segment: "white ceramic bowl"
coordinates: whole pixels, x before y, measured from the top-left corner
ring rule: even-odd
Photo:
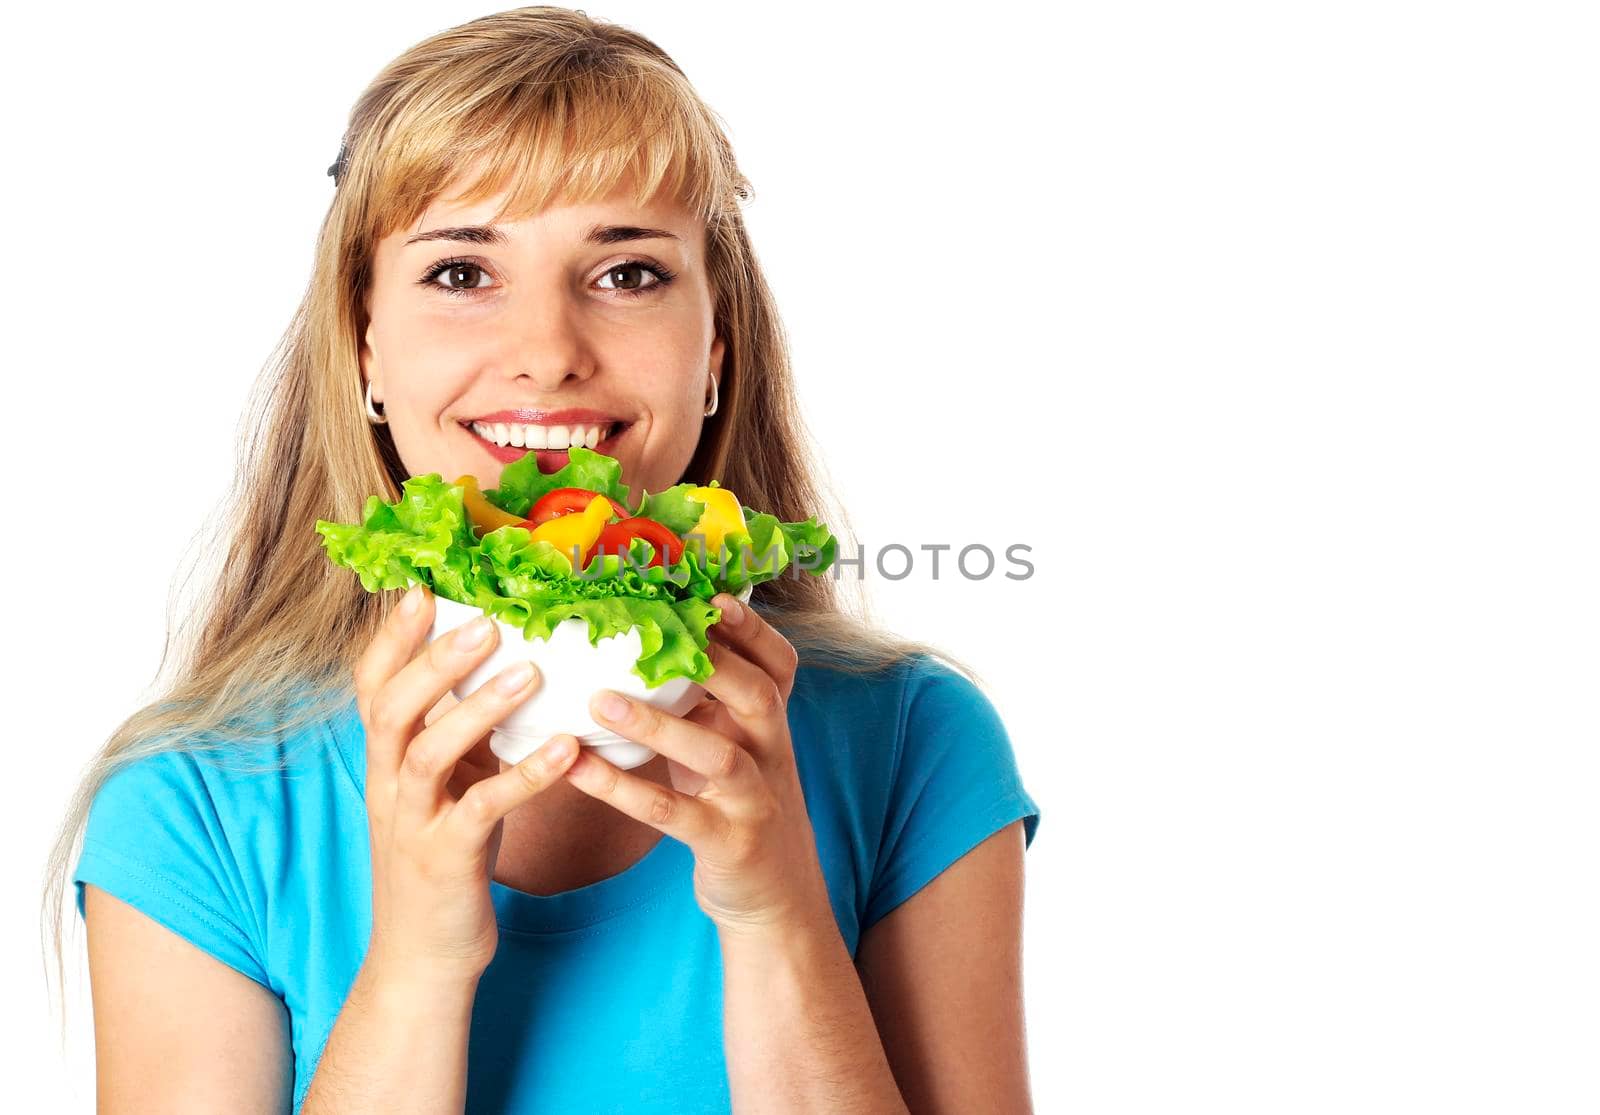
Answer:
[[[591,697],[600,689],[610,689],[679,716],[703,700],[705,688],[685,678],[672,678],[652,690],[631,670],[642,649],[638,628],[589,644],[587,621],[574,616],[556,625],[549,639],[527,638],[520,628],[495,618],[499,639],[485,660],[451,689],[462,700],[520,658],[532,661],[541,675],[534,692],[508,714],[490,734],[490,750],[508,765],[522,761],[556,734],[570,733],[621,770],[647,763],[656,753],[651,748],[624,738],[594,721],[588,710]],[[435,615],[429,641],[440,638],[481,615],[482,610],[434,594]],[[753,587],[748,585],[737,598],[748,602]]]

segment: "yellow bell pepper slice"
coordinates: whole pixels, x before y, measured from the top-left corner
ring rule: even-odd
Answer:
[[[532,541],[548,541],[571,560],[576,550],[578,556],[574,569],[579,571],[586,567],[590,551],[615,511],[611,501],[598,493],[588,504],[583,511],[565,514],[535,527],[532,532]]]
[[[727,489],[720,487],[703,487],[692,488],[688,493],[689,497],[705,504],[705,508],[699,520],[686,537],[686,544],[693,547],[692,535],[701,535],[704,540],[705,554],[718,553],[727,533],[746,531],[746,524],[739,500]]]
[[[524,519],[494,506],[480,492],[475,477],[471,475],[462,475],[454,483],[463,488],[463,502],[470,524],[481,535],[505,525],[516,525],[524,523]]]

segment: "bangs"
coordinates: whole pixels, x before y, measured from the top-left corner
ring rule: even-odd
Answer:
[[[464,203],[474,205],[506,191],[507,197],[488,223],[527,218],[553,205],[584,204],[631,186],[631,199],[640,207],[659,197],[676,198],[710,228],[748,192],[748,184],[734,165],[712,112],[701,103],[681,73],[670,67],[596,63],[593,57],[561,60],[556,73],[532,74],[492,64],[456,65],[418,84],[427,97],[399,107],[376,141],[368,230],[376,239],[416,223],[429,205],[447,191]]]

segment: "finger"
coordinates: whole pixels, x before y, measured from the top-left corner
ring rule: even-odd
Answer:
[[[713,665],[712,674],[701,685],[711,694],[758,751],[765,749],[760,741],[777,738],[787,727],[787,696],[770,675],[738,651],[724,644],[711,642],[705,650]]]
[[[626,738],[645,745],[703,777],[719,795],[737,799],[746,796],[763,784],[762,776],[749,753],[733,739],[644,703],[634,701],[614,691],[604,690],[591,697],[590,712],[594,718]]]
[[[705,700],[693,707],[687,712],[683,714],[683,718],[713,731],[733,736],[739,735],[742,730],[741,726],[734,722],[728,711],[720,701],[712,700]]]
[[[791,692],[798,663],[798,653],[792,644],[747,604],[739,601],[729,594],[721,592],[710,601],[722,611],[719,620],[709,629],[771,677],[785,700]]]
[[[512,811],[552,785],[568,771],[580,748],[577,738],[569,734],[555,735],[531,755],[500,773],[473,783],[445,816],[442,828],[463,838],[475,847],[487,843],[496,824]]]
[[[373,739],[373,701],[379,691],[416,653],[421,642],[431,627],[434,609],[432,593],[425,585],[416,584],[407,592],[384,620],[376,634],[353,668],[359,716],[368,733],[367,760],[369,768],[391,769],[397,765],[404,741],[393,737]]]
[[[387,777],[397,777],[404,752],[410,742],[422,729],[424,715],[450,688],[474,669],[492,649],[498,637],[498,630],[488,615],[479,615],[466,624],[432,640],[397,673],[387,681],[373,698],[368,725],[369,738],[377,735],[384,758],[382,774]],[[482,640],[471,646],[462,640],[473,634]]]
[[[540,675],[531,662],[524,660],[507,667],[416,735],[406,747],[398,779],[397,806],[418,819],[432,818],[438,810],[441,799],[447,799],[448,786],[457,766],[507,715],[540,687]]]
[[[469,751],[456,765],[458,774],[465,771],[473,776],[461,783],[461,789],[478,778],[499,773],[502,768],[501,762],[489,747],[489,738],[486,734],[480,741],[481,745]],[[425,715],[425,727],[430,726],[451,709],[463,702],[452,691],[447,693]]]
[[[722,824],[717,809],[702,799],[690,796],[618,768],[601,758],[590,749],[585,749],[565,773],[566,780],[584,793],[610,804],[621,812],[691,846],[700,848],[718,832]]]

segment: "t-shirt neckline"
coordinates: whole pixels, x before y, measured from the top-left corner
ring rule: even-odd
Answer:
[[[535,895],[490,879],[489,888],[499,925],[521,933],[559,933],[579,931],[611,919],[644,904],[692,871],[692,852],[683,842],[664,834],[642,858],[618,874],[575,889],[549,895]]]

